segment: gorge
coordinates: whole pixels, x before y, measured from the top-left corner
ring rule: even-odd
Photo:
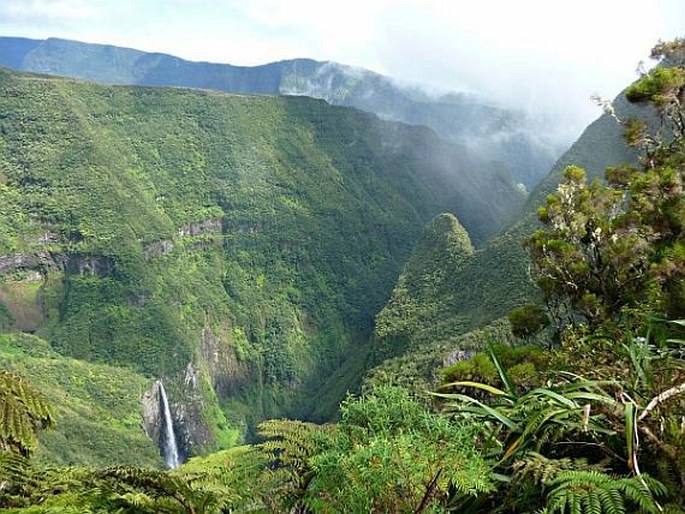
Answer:
[[[456,111],[388,83],[385,78],[332,63],[296,59],[252,69],[188,62],[166,55],[59,40],[0,39],[6,65],[39,67],[50,75],[0,68],[0,453],[0,507],[30,512],[213,512],[435,512],[584,514],[684,512],[685,436],[682,423],[685,331],[684,146],[685,42],[659,43],[652,52],[662,62],[623,92],[538,181],[501,162],[517,146],[502,132],[517,116],[479,104],[471,114],[486,126],[482,143],[506,142],[481,151],[435,128],[390,120],[404,107],[423,121]],[[394,98],[384,116],[349,107],[373,98],[371,110]],[[53,75],[69,68],[77,79]]]
[[[2,170],[0,248],[3,265],[1,321],[6,332],[29,329],[64,356],[107,365],[124,366],[148,378],[164,378],[168,395],[189,400],[179,407],[193,433],[174,427],[183,434],[183,451],[206,451],[250,436],[261,418],[286,415],[329,420],[346,391],[357,388],[369,357],[373,318],[385,302],[397,274],[425,222],[444,210],[454,211],[476,245],[484,242],[512,217],[526,198],[497,163],[480,160],[465,148],[440,139],[429,129],[382,121],[374,116],[303,97],[254,97],[193,90],[105,86],[0,70],[3,116],[0,121]]]

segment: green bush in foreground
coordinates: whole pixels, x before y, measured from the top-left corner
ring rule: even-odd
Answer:
[[[490,473],[490,466],[474,445],[476,435],[473,428],[429,411],[399,387],[381,387],[359,398],[350,398],[341,405],[341,420],[337,425],[322,429],[317,426],[303,427],[293,431],[292,421],[271,422],[266,427],[282,453],[276,461],[307,480],[296,482],[300,487],[286,496],[288,508],[301,507],[313,512],[446,512],[447,501],[455,496],[474,496],[494,489]],[[303,443],[292,446],[292,441],[301,439],[313,443],[307,455],[301,455]],[[296,450],[300,455],[296,465],[286,459]],[[275,449],[272,442],[268,448]]]

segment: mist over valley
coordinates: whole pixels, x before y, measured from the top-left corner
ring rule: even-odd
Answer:
[[[685,513],[684,377],[685,261],[685,125],[685,45],[672,3],[559,6],[528,0],[515,7],[488,0],[476,6],[382,0],[331,7],[261,0],[246,6],[225,2],[194,2],[34,0],[21,5],[0,2],[0,89],[0,512],[272,513],[639,513]],[[615,72],[649,36],[652,62],[630,76]],[[580,101],[590,83],[609,89],[621,79],[621,90],[601,107]]]

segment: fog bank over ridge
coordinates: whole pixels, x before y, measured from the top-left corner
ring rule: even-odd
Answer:
[[[610,99],[637,76],[633,72],[655,42],[685,35],[685,18],[680,0],[656,0],[647,4],[634,0],[579,1],[571,3],[552,3],[539,0],[504,1],[486,0],[474,3],[409,0],[353,0],[343,3],[296,0],[287,3],[271,0],[240,3],[214,0],[200,4],[186,0],[120,0],[114,3],[101,0],[32,0],[24,2],[0,0],[0,35],[39,38],[55,37],[107,44],[175,55],[189,60],[250,66],[304,57],[359,66],[410,83],[418,83],[437,90],[473,93],[505,106],[521,109],[541,124],[547,136],[566,144],[576,139],[584,127],[601,113],[589,99],[593,93]]]
[[[356,108],[375,114],[384,119],[429,127],[443,138],[462,145],[462,151],[476,155],[509,182],[520,183],[530,190],[546,174],[565,146],[547,135],[553,133],[522,112],[502,107],[473,95],[454,93],[439,95],[430,94],[418,87],[402,85],[396,80],[365,69],[332,62],[322,62],[309,59],[294,59],[250,67],[227,64],[190,61],[166,54],[145,52],[128,48],[86,43],[58,38],[39,40],[23,38],[0,37],[0,65],[23,71],[73,77],[101,83],[212,89],[231,93],[309,96],[325,100],[330,104]]]

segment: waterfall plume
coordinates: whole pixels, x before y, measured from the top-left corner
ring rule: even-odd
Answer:
[[[163,445],[162,449],[164,458],[167,466],[171,469],[175,469],[181,464],[181,460],[178,447],[168,400],[164,386],[161,380],[158,380],[158,386],[160,401],[162,412],[163,435],[162,440]]]

